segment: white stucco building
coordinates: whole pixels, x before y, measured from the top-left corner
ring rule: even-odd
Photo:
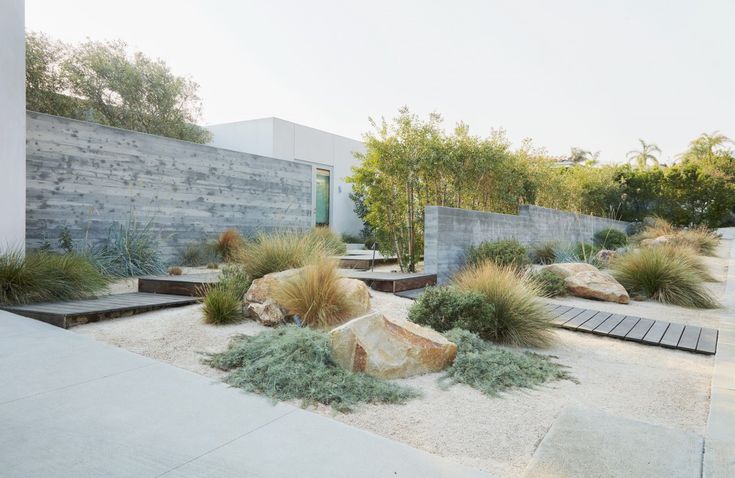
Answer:
[[[1,0],[0,5],[0,167],[3,171],[0,175],[0,254],[7,248],[23,247],[25,240],[25,137],[26,133],[25,114],[25,57],[24,0]]]
[[[355,213],[353,201],[349,197],[352,185],[345,183],[345,178],[351,174],[351,167],[358,163],[354,156],[354,152],[364,152],[364,146],[362,142],[277,118],[271,117],[207,126],[213,137],[210,145],[218,147],[291,161],[295,161],[312,165],[313,183],[312,207],[315,225],[328,225],[337,233],[358,234],[362,227],[362,223]]]

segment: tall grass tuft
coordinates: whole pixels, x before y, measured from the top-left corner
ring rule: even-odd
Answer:
[[[537,297],[542,294],[537,284],[527,276],[519,275],[514,266],[499,266],[491,262],[486,262],[477,266],[473,266],[460,271],[453,279],[453,284],[460,289],[478,292],[484,295],[494,309],[489,326],[483,331],[482,338],[491,341],[510,345],[540,347],[550,345],[553,340],[552,324],[547,310]]]
[[[649,247],[630,252],[619,257],[611,262],[611,267],[614,277],[632,294],[639,294],[660,302],[694,308],[702,308],[706,309],[719,307],[719,303],[703,285],[703,266],[696,264],[693,260],[693,255],[679,248],[673,247]]]
[[[238,248],[242,247],[244,242],[242,236],[237,230],[230,228],[221,233],[218,238],[216,245],[217,250],[221,258],[226,262],[228,262],[232,260]]]
[[[188,244],[181,253],[180,262],[182,265],[195,267],[200,266],[204,266],[210,263],[218,263],[222,259],[217,249],[217,244],[215,243],[202,240],[201,241]]]
[[[270,273],[301,267],[310,261],[329,255],[329,251],[325,250],[325,244],[310,234],[306,235],[297,233],[277,232],[275,233],[263,233],[257,236],[254,240],[249,242],[235,254],[235,261],[242,265],[250,278],[256,279]]]
[[[530,258],[533,263],[543,265],[547,265],[556,262],[556,250],[558,247],[556,243],[552,242],[545,242],[531,246],[529,253]]]
[[[227,351],[211,356],[208,363],[213,367],[231,372],[225,380],[230,384],[248,391],[261,393],[275,400],[300,399],[305,406],[317,403],[328,405],[341,412],[349,412],[361,403],[402,403],[420,395],[417,390],[359,373],[353,373],[338,366],[331,358],[328,335],[323,331],[292,326],[286,326],[272,331],[268,331],[252,337],[241,336],[234,339]]]
[[[218,325],[240,321],[243,317],[243,297],[251,282],[242,268],[235,266],[228,266],[223,269],[220,281],[214,284],[206,286],[201,292],[204,297],[202,310],[205,323]]]
[[[63,300],[70,300],[89,297],[105,289],[109,282],[86,257],[73,252],[58,254],[46,251],[29,251],[26,255],[19,249],[10,251],[0,256],[0,304],[16,304]]]
[[[646,217],[643,222],[644,227],[642,231],[635,235],[635,240],[640,241],[647,239],[653,239],[662,236],[672,235],[676,233],[676,228],[666,220],[657,216]]]
[[[285,281],[275,292],[274,299],[288,310],[290,314],[298,315],[304,325],[319,328],[331,328],[342,323],[361,311],[361,305],[339,285],[340,277],[335,260],[323,258],[303,267],[299,273]]]
[[[106,241],[100,246],[86,251],[104,275],[115,277],[132,277],[145,275],[162,274],[166,271],[160,252],[158,240],[152,229],[152,220],[142,225],[132,218],[125,224],[115,224],[110,227]]]
[[[549,381],[562,380],[576,381],[568,372],[566,367],[552,361],[551,357],[530,352],[507,350],[482,340],[479,336],[471,332],[456,328],[444,334],[447,339],[457,344],[457,355],[452,366],[446,370],[445,374],[440,380],[440,385],[448,386],[454,383],[461,383],[469,385],[487,395],[494,396],[504,391],[517,388],[532,388]]]
[[[332,231],[329,227],[319,226],[314,228],[306,235],[306,239],[311,245],[315,249],[323,250],[327,255],[334,256],[338,256],[346,254],[346,245],[339,236]]]
[[[710,256],[714,256],[720,241],[720,235],[716,232],[704,226],[700,226],[695,228],[685,229],[677,232],[673,239],[673,243],[690,247],[700,254]]]

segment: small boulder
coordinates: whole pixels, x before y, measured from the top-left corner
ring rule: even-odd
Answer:
[[[426,328],[404,319],[390,319],[378,313],[372,313],[352,320],[334,329],[329,333],[333,359],[343,367],[354,372],[363,372],[376,377],[389,379],[409,377],[415,375],[439,371],[452,364],[456,356],[457,346],[432,329]]]
[[[595,270],[596,271],[584,271],[565,277],[565,287],[570,294],[579,297],[620,303],[625,304],[629,303],[630,299],[628,294],[624,287],[619,283],[609,274]]]
[[[346,292],[354,301],[360,305],[359,312],[354,315],[357,317],[363,315],[369,312],[370,308],[370,295],[368,286],[361,280],[343,277],[338,280],[338,286]]]
[[[255,319],[263,325],[272,327],[279,325],[285,321],[288,316],[287,312],[277,303],[273,299],[268,299],[263,303],[252,302],[247,305],[246,315]]]
[[[543,267],[544,270],[547,270],[557,275],[562,278],[565,278],[580,272],[598,272],[598,269],[592,265],[587,263],[554,263]]]

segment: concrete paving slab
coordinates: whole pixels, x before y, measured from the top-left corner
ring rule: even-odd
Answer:
[[[691,433],[610,415],[598,411],[576,408],[569,408],[564,410],[541,442],[524,476],[528,478],[590,478],[594,477],[647,478],[699,478],[701,474],[703,447],[703,439]]]
[[[321,478],[422,478],[426,477],[477,478],[489,476],[483,472],[455,465],[435,456],[363,431],[356,433],[352,427],[302,410],[298,410],[181,467],[163,475],[167,478],[188,478],[201,477],[222,478],[246,476],[276,478],[290,478],[296,476],[305,476],[302,470],[310,470],[309,476],[317,476]],[[269,474],[258,474],[267,469]],[[339,450],[352,450],[344,454]],[[231,472],[240,469],[240,474]]]
[[[288,405],[278,404],[193,373],[137,355],[37,321],[0,311],[0,476],[5,477],[155,477],[174,472],[180,476],[390,476],[488,476],[415,449]]]

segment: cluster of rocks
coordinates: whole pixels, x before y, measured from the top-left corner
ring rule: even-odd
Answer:
[[[608,273],[600,270],[591,264],[585,263],[556,263],[542,267],[545,269],[564,279],[564,284],[566,289],[569,294],[579,297],[620,303],[625,304],[629,303],[630,298],[624,287]]]
[[[457,350],[457,346],[432,329],[420,326],[407,320],[388,318],[379,313],[370,313],[370,296],[368,287],[361,281],[349,278],[339,278],[340,286],[361,305],[358,316],[331,330],[329,336],[334,360],[343,367],[349,370],[387,379],[402,378],[424,373],[440,371],[453,363]],[[248,316],[267,326],[277,326],[291,319],[287,309],[273,299],[273,292],[286,281],[298,274],[299,268],[267,275],[254,281],[246,293],[244,306]]]

